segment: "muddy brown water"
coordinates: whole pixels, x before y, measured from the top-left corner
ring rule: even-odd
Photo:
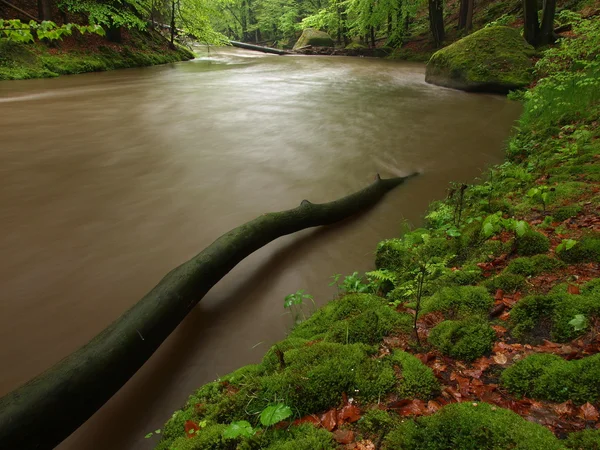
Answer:
[[[328,285],[331,274],[370,270],[377,241],[398,235],[404,219],[419,225],[429,202],[443,197],[450,181],[473,181],[487,166],[502,160],[503,147],[521,107],[499,96],[468,94],[424,84],[424,65],[362,58],[269,56],[233,49],[213,50],[193,61],[163,66],[39,80],[0,83],[0,395],[7,393],[87,342],[152,288],[168,271],[205,247],[222,233],[265,212],[295,207],[305,198],[315,202],[328,201],[365,187],[378,172],[387,177],[419,171],[423,174],[387,195],[376,207],[337,226],[306,231],[275,241],[242,262],[207,295],[144,367],[108,403],[58,448],[63,449],[150,449],[157,441],[143,436],[162,425],[195,388],[242,365],[259,361],[271,344],[285,336],[292,321],[283,308],[284,295],[305,288],[321,305],[336,294]]]

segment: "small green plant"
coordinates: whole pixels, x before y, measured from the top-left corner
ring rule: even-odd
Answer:
[[[556,252],[559,253],[563,252],[563,251],[572,249],[578,242],[577,240],[571,239],[563,239],[561,243],[556,247]]]
[[[259,419],[262,425],[268,427],[276,424],[291,416],[292,412],[291,408],[281,403],[271,405],[267,406],[260,414]]]
[[[544,211],[546,211],[546,207],[549,201],[551,188],[545,185],[542,185],[532,188],[527,192],[527,196],[533,200],[541,203]]]
[[[256,432],[248,421],[243,420],[241,421],[232,422],[223,432],[223,437],[230,439],[235,439],[239,437],[243,437],[248,438],[253,436]]]
[[[580,314],[576,314],[572,320],[568,322],[573,328],[575,332],[579,332],[585,330],[587,327],[587,320],[585,316],[585,315]]]
[[[367,293],[372,291],[372,287],[367,281],[365,284],[364,277],[360,276],[358,272],[353,272],[353,274],[346,276],[342,284],[342,290],[348,293]]]
[[[148,439],[152,437],[156,434],[157,435],[161,434],[161,429],[158,429],[145,435],[145,438]]]
[[[298,290],[296,293],[290,294],[285,297],[284,302],[284,308],[289,309],[292,315],[293,321],[295,325],[307,319],[304,309],[305,304],[305,300],[310,300],[313,306],[312,310],[316,309],[316,304],[315,304],[313,296],[309,294],[305,294],[303,290]]]

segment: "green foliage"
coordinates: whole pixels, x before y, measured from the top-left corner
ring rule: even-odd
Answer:
[[[99,25],[109,27],[117,27],[136,28],[142,30],[146,28],[146,22],[142,17],[148,17],[150,4],[142,0],[109,0],[105,2],[98,2],[91,0],[60,0],[59,6],[74,14],[82,14],[88,17],[90,25]]]
[[[212,425],[209,425],[197,432],[193,438],[183,437],[178,437],[173,440],[167,448],[175,450],[231,450],[235,448],[235,441],[225,438],[223,435],[227,425],[217,424]]]
[[[243,421],[232,422],[223,432],[223,437],[227,439],[235,439],[239,437],[249,437],[253,436],[256,432],[248,421],[242,420]]]
[[[263,448],[267,450],[335,450],[337,447],[332,434],[323,428],[317,428],[309,424],[304,424],[297,427],[293,426],[285,430],[278,431],[266,437],[265,441],[269,443],[268,445],[259,445],[253,448]]]
[[[565,293],[553,293],[546,295],[534,295],[523,298],[512,308],[511,317],[512,332],[515,337],[528,340],[539,338],[549,337],[558,342],[566,342],[575,338],[588,329],[588,321],[578,321],[576,327],[571,323],[577,315],[581,315],[586,318],[600,314],[600,301],[598,297],[585,295],[572,295]]]
[[[443,353],[449,356],[466,361],[471,361],[491,351],[496,335],[494,331],[486,321],[476,317],[471,318],[458,321],[449,320],[442,322],[432,329],[429,336],[429,342]]]
[[[293,319],[294,324],[298,324],[304,320],[306,320],[307,316],[304,310],[304,306],[306,305],[305,300],[309,300],[312,302],[313,310],[316,309],[316,304],[315,304],[313,296],[309,294],[305,294],[303,290],[299,290],[292,294],[287,295],[284,299],[284,308],[289,309]]]
[[[280,403],[276,404],[267,406],[260,414],[259,418],[262,425],[268,427],[276,424],[287,418],[293,414],[291,408]]]
[[[515,394],[532,398],[560,402],[571,400],[576,403],[595,402],[600,398],[600,384],[598,380],[600,376],[600,354],[591,356],[578,360],[567,361],[553,354],[533,354],[524,359],[517,362],[503,372],[501,377],[503,385],[511,392]]]
[[[560,450],[562,446],[549,430],[540,425],[527,421],[512,411],[482,403],[467,403],[449,404],[433,415],[403,422],[388,434],[384,442],[384,449],[389,450],[503,450],[508,449],[531,450]]]
[[[106,32],[99,26],[94,24],[87,26],[69,23],[59,26],[55,23],[51,21],[44,21],[40,23],[31,20],[28,24],[17,19],[0,19],[0,40],[6,40],[18,43],[34,42],[34,38],[52,40],[60,40],[63,36],[67,36],[71,35],[73,30],[78,30],[81,34],[88,33],[93,33],[104,36]]]
[[[439,384],[432,370],[421,362],[418,358],[408,353],[400,351],[394,351],[391,356],[392,364],[398,368],[400,377],[396,387],[396,392],[400,398],[418,398],[426,400],[432,398],[439,392],[440,388]]]
[[[557,254],[560,259],[568,263],[591,262],[600,262],[600,238],[594,237],[583,237],[580,241],[566,240],[557,247]]]

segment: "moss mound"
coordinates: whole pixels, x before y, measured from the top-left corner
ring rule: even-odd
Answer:
[[[507,389],[514,394],[531,397],[538,399],[559,402],[570,400],[576,403],[595,402],[600,398],[600,354],[595,355],[578,360],[567,361],[553,354],[533,354],[506,369],[501,376],[502,382]]]
[[[552,271],[565,266],[565,264],[558,260],[542,254],[543,255],[536,255],[532,257],[523,257],[517,258],[511,261],[508,266],[507,271],[514,274],[525,276],[533,276]]]
[[[312,339],[322,339],[345,344],[358,343],[373,344],[378,342],[392,331],[396,329],[410,329],[412,319],[410,315],[397,313],[389,307],[386,300],[378,296],[367,294],[350,294],[329,303],[308,319],[297,326],[289,336],[293,338]]]
[[[534,341],[549,338],[557,342],[567,342],[586,332],[588,328],[589,317],[600,315],[600,297],[596,295],[572,295],[565,293],[552,293],[548,295],[533,295],[524,298],[515,305],[511,312],[512,335],[516,337],[528,341]],[[573,320],[576,315],[582,315],[586,317],[586,324],[581,330],[577,330],[569,322]]]
[[[529,422],[522,418],[514,412],[486,404],[459,403],[446,406],[434,415],[404,422],[389,433],[384,442],[384,449],[389,450],[395,449],[426,450],[489,450],[504,449],[537,450],[542,449],[551,450],[564,448],[550,431],[540,425]]]
[[[302,34],[292,49],[295,50],[310,45],[316,47],[334,47],[334,42],[332,38],[325,32],[317,30],[310,28],[308,28],[303,30]]]
[[[569,434],[565,442],[566,449],[583,450],[600,450],[600,430],[598,429],[592,430],[588,429],[583,431]]]
[[[471,361],[491,351],[496,335],[494,331],[486,321],[476,317],[459,321],[448,320],[441,323],[431,330],[429,337],[429,342],[443,353],[454,358],[467,361]]]
[[[568,263],[593,262],[600,262],[600,238],[596,237],[584,237],[571,248],[557,252],[560,259]]]
[[[531,256],[547,252],[550,245],[549,239],[541,233],[533,231],[530,231],[521,236],[516,239],[517,253],[522,256]]]
[[[493,305],[493,299],[484,287],[476,286],[458,286],[443,288],[427,299],[423,303],[423,314],[435,311],[441,311],[449,318],[466,317],[473,314],[486,314]]]
[[[481,91],[501,93],[507,93],[511,90],[522,88],[530,84],[532,80],[532,63],[530,58],[534,53],[534,49],[521,36],[518,30],[507,27],[489,27],[478,31],[466,37],[435,53],[427,64],[426,81],[430,83],[452,88],[468,91]]]
[[[432,370],[421,362],[418,358],[408,353],[400,351],[396,351],[391,355],[391,360],[394,367],[399,374],[399,381],[397,384],[396,391],[400,398],[413,398],[428,399],[432,397],[439,391],[440,387],[438,382]]]

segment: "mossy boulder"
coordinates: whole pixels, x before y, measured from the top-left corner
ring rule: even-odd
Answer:
[[[427,64],[426,81],[433,84],[467,91],[482,92],[507,93],[511,90],[523,88],[531,83],[533,65],[531,59],[534,53],[533,47],[528,44],[516,29],[501,26],[484,28],[466,37],[435,53]]]
[[[487,314],[489,310],[493,305],[493,299],[485,288],[480,286],[455,286],[442,288],[432,296],[426,299],[423,304],[422,314],[426,314],[434,311],[441,311],[449,318],[466,317],[475,314]]]
[[[550,431],[542,426],[528,421],[511,411],[484,403],[475,403],[468,402],[448,405],[435,414],[417,419],[404,421],[388,434],[382,447],[387,450],[409,449],[414,450],[489,450],[508,449],[531,450],[558,450],[564,448]]]
[[[334,41],[327,33],[317,30],[310,28],[308,28],[303,30],[302,34],[292,49],[295,50],[310,45],[316,47],[334,47]]]

